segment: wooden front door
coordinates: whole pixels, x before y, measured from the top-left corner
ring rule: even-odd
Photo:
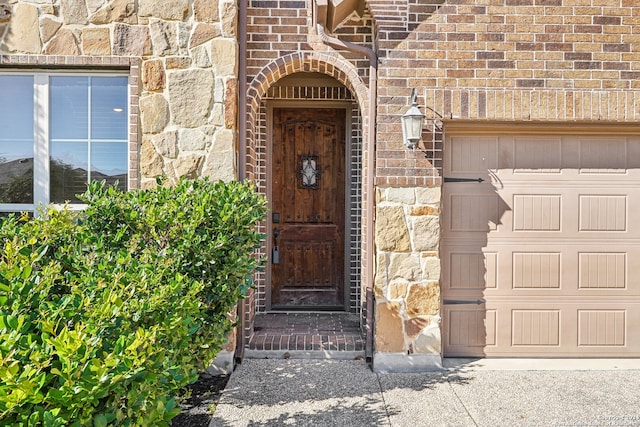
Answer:
[[[313,108],[308,109],[292,108],[273,108],[272,172],[271,289],[271,304],[273,308],[344,309],[345,149],[345,119],[346,113],[344,109]]]

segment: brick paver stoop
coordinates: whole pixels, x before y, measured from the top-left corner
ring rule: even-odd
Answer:
[[[247,348],[251,354],[260,357],[259,351],[272,352],[333,352],[364,352],[364,339],[360,327],[360,321],[356,315],[345,313],[315,312],[317,313],[269,313],[256,315],[254,326],[254,331],[250,338]]]

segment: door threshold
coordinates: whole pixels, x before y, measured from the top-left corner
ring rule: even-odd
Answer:
[[[288,313],[286,312],[295,313],[349,313],[344,307],[340,306],[325,306],[321,307],[315,306],[285,307],[278,307],[276,306],[267,311],[267,313]]]
[[[267,314],[265,315],[272,314],[353,314],[343,309],[342,310],[338,309],[272,309],[260,314]]]

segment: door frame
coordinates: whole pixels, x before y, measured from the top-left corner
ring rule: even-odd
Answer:
[[[352,101],[318,101],[296,100],[266,100],[266,151],[265,155],[266,165],[266,171],[265,184],[269,210],[266,223],[266,252],[267,258],[265,272],[266,285],[265,290],[265,308],[267,312],[272,311],[272,293],[271,260],[273,245],[273,228],[271,212],[272,208],[272,194],[273,178],[272,174],[273,120],[273,108],[285,108],[305,110],[316,108],[329,108],[345,110],[345,155],[344,159],[345,165],[345,199],[343,203],[345,221],[344,226],[343,284],[343,311],[349,312],[351,285],[350,274],[350,232],[351,228],[350,203],[351,176],[352,170],[350,158],[350,154],[352,123]]]

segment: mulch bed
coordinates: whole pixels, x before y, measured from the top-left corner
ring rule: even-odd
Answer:
[[[219,375],[213,376],[206,373],[202,373],[196,382],[187,387],[188,392],[190,392],[190,397],[181,403],[182,413],[172,420],[172,427],[207,427],[210,422],[212,414],[229,379],[229,375]]]

